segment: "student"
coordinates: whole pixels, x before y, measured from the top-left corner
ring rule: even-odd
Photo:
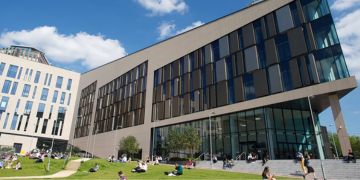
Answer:
[[[127,178],[122,171],[120,171],[118,172],[119,180],[127,180]]]
[[[310,165],[310,160],[311,156],[309,154],[305,154],[304,162],[304,166],[305,166],[307,170],[305,174],[304,172],[303,178],[305,179],[307,175],[312,174],[315,180],[316,179],[318,178],[316,177],[314,168],[311,166]]]
[[[175,171],[168,173],[164,173],[167,174],[169,176],[179,176],[183,174],[183,168],[181,164],[175,163]]]
[[[269,167],[267,166],[266,166],[263,171],[262,174],[262,179],[265,180],[276,180],[275,175],[272,174]]]
[[[96,163],[95,167],[89,169],[89,172],[97,172],[99,169],[99,164]]]
[[[346,159],[347,162],[349,163],[351,161],[354,163],[356,163],[356,159],[354,154],[350,148],[348,151],[348,155]]]
[[[15,170],[22,170],[22,166],[20,161],[17,161],[15,168]]]
[[[138,166],[133,169],[132,172],[136,172],[140,173],[145,172],[147,171],[148,167],[146,163],[141,161],[138,161]]]

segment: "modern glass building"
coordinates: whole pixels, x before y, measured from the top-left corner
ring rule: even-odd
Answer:
[[[16,153],[24,154],[36,148],[43,149],[49,149],[53,138],[55,142],[54,151],[61,151],[65,149],[69,138],[72,121],[72,117],[80,74],[75,72],[51,66],[46,59],[44,53],[33,48],[20,46],[10,46],[12,47],[0,50],[0,133],[0,146],[7,146],[14,147]]]
[[[137,137],[141,144],[143,157],[163,153],[169,130],[181,130],[188,125],[196,128],[201,138],[201,147],[196,151],[200,154],[212,152],[218,156],[229,155],[234,158],[243,153],[254,152],[268,152],[272,159],[291,159],[296,151],[308,151],[321,158],[324,156],[318,116],[324,109],[331,107],[339,135],[343,152],[351,149],[340,107],[339,100],[357,86],[355,78],[350,76],[344,58],[331,14],[326,0],[268,0],[253,5],[194,29],[82,74],[80,81],[81,96],[77,97],[76,107],[78,112],[74,117],[78,120],[74,127],[74,144],[85,150],[102,157],[117,153],[119,138],[131,135]]]

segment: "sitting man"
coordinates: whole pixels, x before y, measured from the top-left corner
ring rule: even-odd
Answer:
[[[99,169],[99,164],[96,163],[95,167],[89,169],[89,172],[97,172]]]
[[[146,172],[148,168],[147,164],[145,162],[139,161],[138,164],[138,166],[133,169],[132,172],[138,172],[139,173]]]
[[[15,168],[15,170],[22,170],[21,162],[19,161],[17,161]]]
[[[349,163],[351,161],[354,163],[356,163],[356,159],[354,153],[350,150],[352,149],[349,149],[347,158],[346,159],[347,162]]]
[[[183,168],[181,164],[175,163],[175,171],[168,173],[170,172],[165,172],[166,175],[171,176],[179,176],[183,174]]]

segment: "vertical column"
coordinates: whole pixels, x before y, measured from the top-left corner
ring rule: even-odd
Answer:
[[[341,145],[341,150],[343,155],[347,155],[349,149],[351,149],[351,147],[344,120],[341,109],[338,96],[339,95],[335,94],[329,96],[329,100],[335,124],[337,130],[337,134],[339,139],[340,147]]]

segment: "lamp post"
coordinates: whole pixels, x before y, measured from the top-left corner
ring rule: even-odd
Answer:
[[[212,121],[211,117],[216,114],[214,113],[216,112],[212,112],[209,116],[209,132],[210,142],[209,140],[210,148],[210,164],[212,169],[213,165],[213,159],[212,144],[212,129],[211,124],[212,126]]]
[[[316,128],[315,123],[313,112],[312,106],[310,98],[310,96],[307,96],[307,98],[310,110],[311,118],[314,130],[314,133],[317,145],[318,152],[320,157],[320,161],[322,173],[324,179],[326,179],[326,177],[323,165],[323,161],[321,155],[320,149],[319,145],[320,147],[320,142],[318,138],[317,137],[317,132]]]
[[[52,139],[51,147],[48,154],[48,160],[49,158],[48,164],[48,168],[47,166],[48,171],[50,171],[51,157],[51,156],[53,149],[54,141],[55,133],[57,125],[57,120],[56,118],[55,123],[54,129],[52,133],[53,134]]]
[[[335,145],[335,141],[334,134],[333,135],[332,133],[332,138],[335,150],[336,154],[336,159],[340,158],[339,157],[336,144]],[[332,126],[334,126],[335,130],[335,132],[333,133],[337,133],[336,126],[335,128],[334,124],[330,124],[330,128]]]
[[[96,139],[96,134],[100,131],[96,130],[94,136],[94,142],[92,148],[92,158],[94,158],[94,150]]]
[[[116,127],[115,131],[114,144],[113,154],[115,157],[116,150],[116,146],[117,132],[119,128],[123,128],[121,127],[123,126],[119,125],[117,126]]]

